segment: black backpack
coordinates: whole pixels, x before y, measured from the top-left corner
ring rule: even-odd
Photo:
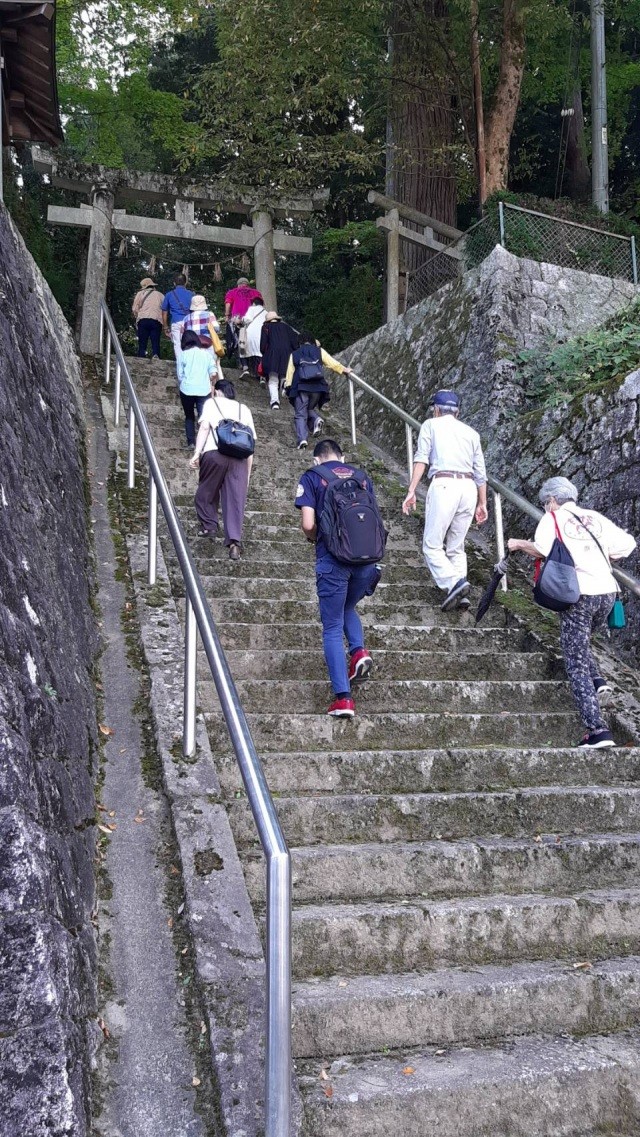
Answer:
[[[387,536],[374,494],[363,471],[342,467],[344,474],[340,474],[322,463],[314,469],[328,482],[319,526],[321,535],[329,553],[342,563],[353,565],[374,563],[384,556]]]

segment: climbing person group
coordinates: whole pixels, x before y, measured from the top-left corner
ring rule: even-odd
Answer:
[[[225,350],[219,338],[220,325],[203,296],[189,291],[184,275],[176,275],[173,289],[163,297],[150,277],[143,278],[133,302],[140,356],[144,356],[150,341],[152,356],[158,356],[162,328],[173,343],[191,467],[200,470],[195,502],[202,537],[216,536],[221,508],[225,540],[232,561],[241,555],[244,517],[256,435],[251,411],[236,396],[234,385],[223,376],[219,357]],[[349,719],[356,713],[351,684],[367,678],[373,662],[365,644],[357,604],[378,586],[386,538],[371,480],[366,472],[346,461],[338,442],[324,438],[313,447],[313,466],[299,478],[295,499],[304,535],[316,548],[316,581],[325,659],[334,696],[327,713]],[[579,745],[596,749],[616,744],[599,704],[610,691],[590,648],[591,634],[607,623],[617,598],[617,587],[610,563],[631,554],[637,542],[602,514],[577,505],[577,487],[561,475],[544,482],[539,495],[545,511],[532,541],[513,538],[508,541],[509,553],[522,552],[546,564],[553,562],[557,546],[574,590],[557,603],[544,604],[537,589],[537,602],[560,611],[560,641],[574,703],[586,730]],[[433,581],[444,594],[440,608],[445,612],[470,608],[465,542],[473,519],[481,526],[488,518],[486,467],[479,434],[460,419],[460,397],[452,390],[438,390],[431,400],[432,414],[420,427],[411,480],[401,508],[405,515],[416,509],[416,490],[426,472],[428,479],[422,552]],[[323,429],[322,409],[331,396],[324,369],[350,374],[350,368],[331,357],[309,331],[298,332],[275,311],[267,311],[262,296],[243,276],[225,296],[226,350],[238,354],[242,379],[254,378],[266,388],[271,409],[278,412],[283,394],[293,406],[296,448],[303,451]]]

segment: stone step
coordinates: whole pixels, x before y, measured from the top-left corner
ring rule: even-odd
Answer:
[[[324,1066],[326,1076],[321,1079],[317,1061],[298,1063],[305,1115],[305,1134],[309,1137],[465,1137],[586,1137],[619,1131],[638,1133],[640,1114],[636,1085],[640,1071],[640,1038],[632,1031],[607,1037],[587,1036],[577,1040],[544,1036],[511,1040],[507,1044],[470,1048],[453,1048],[440,1055],[435,1049],[397,1053],[363,1060],[346,1056]]]
[[[482,839],[449,841],[443,840],[382,844],[317,845],[291,848],[293,899],[295,903],[338,904],[368,900],[441,899],[498,894],[516,895],[534,892],[560,894],[590,888],[634,887],[640,877],[640,834],[608,833],[585,836],[491,837]],[[243,855],[245,875],[253,901],[260,906],[265,902],[265,876],[262,855],[247,849]]]
[[[353,903],[346,905],[309,905],[293,909],[293,969],[296,977],[396,973],[457,965],[470,965],[553,958],[580,961],[617,954],[637,954],[640,950],[640,890],[634,889],[578,892],[568,896],[524,895],[516,896],[502,895],[434,901],[413,899],[408,903]]]
[[[476,680],[404,679],[376,678],[354,684],[354,696],[357,696],[359,713],[389,713],[430,712],[499,714],[524,708],[531,712],[566,711],[569,695],[567,684],[553,680],[527,681],[480,679]],[[332,693],[327,678],[292,680],[286,686],[286,704],[300,714],[323,714]],[[270,713],[280,706],[282,690],[269,679],[239,679],[237,685],[244,708],[251,713]],[[213,680],[205,678],[200,681],[201,699],[210,707],[216,696]],[[484,676],[491,671],[491,658],[485,655]]]
[[[438,1047],[540,1033],[610,1033],[640,1024],[640,957],[633,956],[623,959],[606,960],[578,969],[565,961],[525,962],[506,967],[488,966],[468,970],[444,969],[424,974],[384,975],[299,981],[294,984],[292,1004],[293,1057],[326,1057],[344,1054],[361,1054],[428,1046]]]
[[[301,625],[315,623],[319,631],[317,600],[290,600],[266,596],[249,599],[224,599],[208,596],[213,616],[217,624],[255,623]],[[399,628],[403,626],[416,626],[424,628],[436,626],[473,627],[474,618],[470,611],[444,612],[427,604],[396,601],[391,604],[374,596],[365,599],[357,606],[362,622],[368,629],[373,624],[392,624]],[[489,611],[483,620],[483,628],[505,627],[506,618],[503,608],[494,608]],[[179,600],[178,604],[182,616],[184,606]]]
[[[488,674],[494,680],[534,681],[561,677],[561,666],[543,652],[515,652],[505,655],[482,651],[461,653],[456,656],[440,651],[404,651],[379,649],[374,653],[372,675],[374,679],[455,679],[461,674],[467,679],[479,679]],[[227,656],[234,679],[306,680],[326,678],[326,670],[318,642],[314,651],[291,649],[280,651],[273,650],[229,651]],[[199,666],[206,668],[206,658],[202,650],[199,654]]]
[[[292,579],[283,572],[270,577],[263,575],[253,577],[246,561],[239,561],[245,571],[241,577],[234,566],[232,575],[227,569],[228,551],[222,548],[222,538],[219,542],[219,559],[227,570],[226,574],[210,574],[211,562],[206,558],[206,549],[202,560],[205,571],[200,574],[207,596],[244,599],[249,599],[265,597],[290,601],[297,600],[317,604],[316,581],[313,565],[302,564],[300,569],[307,569],[301,579]],[[379,583],[375,593],[376,603],[392,604],[398,599],[398,591],[405,589],[406,582],[392,585]],[[426,589],[420,589],[420,594],[425,600],[429,599],[432,607],[438,607],[442,597]],[[181,580],[179,575],[174,591],[179,592]]]
[[[540,714],[506,712],[497,714],[358,713],[358,697],[356,692],[356,717],[351,720],[338,720],[326,714],[306,715],[284,711],[279,714],[248,714],[247,718],[258,752],[274,750],[281,752],[291,743],[298,748],[303,744],[310,751],[332,749],[338,751],[352,749],[392,750],[400,738],[408,748],[459,747],[495,745],[509,747],[572,746],[581,735],[581,729],[573,711],[569,709],[566,714]],[[228,748],[227,733],[220,712],[204,709],[212,750],[226,752]]]
[[[640,831],[640,789],[621,787],[532,787],[521,790],[465,793],[384,795],[317,795],[277,798],[276,807],[289,846],[329,843],[429,841],[439,837],[447,839],[486,837],[496,834],[513,837],[534,837],[539,834],[619,833]],[[239,799],[229,803],[228,808],[237,844],[241,847],[251,846],[255,839],[255,826],[247,801]]]
[[[475,628],[472,621],[454,617],[450,625],[396,625],[379,622],[367,623],[366,634],[367,647],[373,652],[382,649],[417,651],[449,651],[454,655],[472,650],[502,653],[522,649],[530,642],[529,632],[515,625],[504,627],[483,624],[482,628]],[[264,624],[236,621],[224,625],[216,621],[225,650],[270,648],[281,650],[291,648],[312,651],[318,658],[322,650],[322,633],[319,618],[305,624],[279,623]],[[184,603],[178,599],[177,604],[181,617],[184,618]]]
[[[451,791],[463,792],[542,785],[588,786],[634,783],[640,781],[640,747],[588,751],[576,746],[569,748],[518,749],[507,747],[477,747],[472,749],[404,750],[359,750],[262,752],[261,759],[271,791],[276,794],[326,792],[361,793],[425,793]],[[218,770],[225,792],[233,794],[241,788],[241,779],[234,755],[218,754]]]
[[[252,584],[260,578],[277,581],[282,588],[282,582],[309,582],[315,591],[315,563],[312,549],[301,547],[295,560],[285,560],[278,551],[260,560],[252,559],[241,559],[233,565],[233,576],[229,575],[227,563],[216,565],[217,573],[211,571],[211,555],[213,550],[223,562],[227,562],[227,554],[222,547],[222,537],[211,540],[196,536],[190,544],[192,551],[201,566],[201,576],[205,582],[210,577],[213,586],[226,582],[230,586],[235,582],[242,580]],[[382,580],[378,586],[377,594],[381,595],[385,587],[398,584],[408,585],[413,589],[419,586],[421,595],[426,595],[428,587],[423,563],[416,557],[413,562],[408,558],[403,557],[400,563],[384,563]],[[169,554],[162,544],[167,562],[177,565],[177,559]],[[480,589],[472,589],[471,597],[480,596]],[[441,600],[442,596],[434,590],[433,596]]]

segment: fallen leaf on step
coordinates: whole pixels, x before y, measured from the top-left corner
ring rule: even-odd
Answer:
[[[101,824],[97,824],[99,825],[97,826],[99,830],[107,835],[111,836],[111,831],[108,827]]]
[[[167,925],[171,930],[174,922],[172,917],[169,917],[167,921]]]
[[[114,831],[117,827],[116,823],[108,823],[107,828],[110,831]]]
[[[410,1066],[405,1066],[402,1071],[403,1075],[408,1076],[409,1076],[415,1073],[415,1069],[414,1068]]]
[[[109,810],[108,813],[109,817],[115,817],[116,815],[116,811],[114,810]]]
[[[340,981],[338,984],[338,986],[342,988],[346,988],[348,985],[346,981]]]
[[[574,970],[590,970],[593,966],[590,961],[583,961],[581,962],[577,962],[572,965]]]
[[[114,734],[114,730],[108,726],[104,724],[99,724],[99,731],[105,736],[110,736]]]
[[[442,1056],[446,1054],[447,1053],[445,1049],[439,1049],[434,1052],[436,1057],[437,1056]]]
[[[97,803],[97,809],[103,812],[108,812],[107,807],[105,806],[101,803]]]
[[[110,1032],[104,1021],[102,1018],[98,1018],[98,1025],[102,1032],[106,1040],[110,1037]]]
[[[192,1079],[192,1084],[195,1088],[201,1084],[201,1080],[196,1076],[195,1075]]]
[[[328,1085],[322,1088],[325,1095],[327,1098],[331,1098],[333,1095],[333,1089],[331,1085]]]
[[[327,1081],[329,1077],[325,1069],[323,1068],[322,1068],[319,1075],[320,1079]]]
[[[206,1025],[204,1021],[201,1021],[200,1026],[200,1032],[202,1035],[206,1034]]]
[[[541,835],[536,835],[534,839],[535,842],[538,843],[542,843],[542,839]]]
[[[134,822],[139,824],[144,822],[146,819],[142,816],[137,816],[133,818]]]

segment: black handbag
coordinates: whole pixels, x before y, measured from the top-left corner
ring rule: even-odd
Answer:
[[[251,428],[238,420],[222,418],[215,429],[211,427],[217,442],[217,447],[220,454],[242,460],[246,459],[255,453],[255,440]],[[241,416],[241,405],[238,401],[238,412]]]

